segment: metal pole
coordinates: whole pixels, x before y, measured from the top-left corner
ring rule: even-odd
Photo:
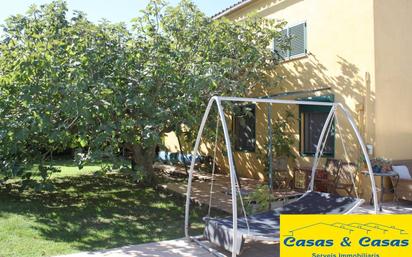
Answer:
[[[188,183],[186,195],[185,217],[185,236],[188,241],[190,241],[189,228],[190,205],[191,191],[193,175],[195,161],[198,155],[198,151],[203,131],[209,114],[212,106],[214,101],[216,101],[216,97],[212,97],[209,101],[205,112],[202,119],[198,134],[196,140],[195,146],[192,152],[192,158],[190,168],[189,170]]]
[[[238,230],[237,223],[237,202],[236,185],[237,181],[235,168],[231,146],[231,143],[225,116],[221,102],[218,98],[216,102],[221,120],[227,151],[229,165],[230,171],[231,189],[232,197],[232,210],[233,230],[232,253],[232,257],[236,257],[237,242],[236,237],[237,239],[237,228]]]
[[[273,190],[273,167],[272,163],[273,161],[272,142],[273,138],[272,137],[272,124],[271,120],[272,116],[272,106],[270,103],[268,106],[268,131],[269,137],[268,141],[269,149],[268,153],[269,171],[269,175],[268,173],[269,181],[269,185],[270,191],[272,194]]]
[[[361,135],[352,116],[348,110],[342,105],[344,104],[339,103],[338,105],[344,113],[350,124],[355,133],[362,150],[365,160],[367,164],[369,175],[371,182],[372,191],[374,203],[374,209],[376,214],[380,213],[379,212],[378,199],[377,195],[375,182],[372,167],[369,156],[367,150],[367,149],[364,143]]]
[[[266,103],[277,103],[281,104],[302,105],[323,106],[331,106],[331,107],[335,105],[335,103],[331,102],[308,101],[294,100],[273,99],[252,98],[229,97],[228,97],[215,97],[221,101],[241,102],[245,102]]]
[[[307,94],[313,93],[330,90],[333,89],[330,87],[323,87],[325,88],[320,88],[309,90],[292,91],[269,95],[261,97],[259,98],[266,99],[270,99],[286,97],[302,95]]]

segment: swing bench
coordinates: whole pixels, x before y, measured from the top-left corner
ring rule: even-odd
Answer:
[[[354,209],[363,204],[364,200],[351,197],[344,197],[331,194],[313,191],[309,191],[299,198],[299,199],[274,210],[245,217],[238,218],[237,229],[238,234],[235,252],[239,255],[245,240],[277,242],[279,240],[280,218],[280,214],[346,214],[351,213]],[[204,236],[208,241],[229,251],[233,251],[233,238],[232,234],[233,228],[233,222],[231,217],[225,218],[216,218],[204,217],[205,227]]]
[[[216,256],[227,256],[204,244],[201,240],[206,240],[232,253],[232,257],[239,255],[246,240],[251,241],[279,242],[280,224],[280,215],[285,214],[350,214],[365,201],[357,195],[353,173],[351,176],[351,181],[357,197],[338,195],[314,191],[314,180],[319,161],[325,147],[327,138],[335,121],[339,133],[341,133],[336,112],[340,109],[353,129],[368,167],[368,172],[372,175],[371,164],[363,141],[352,117],[345,107],[340,103],[272,99],[225,97],[213,97],[209,102],[202,120],[194,148],[193,155],[197,155],[203,130],[213,103],[216,103],[225,140],[230,172],[232,204],[232,217],[220,218],[210,217],[210,209],[212,205],[213,179],[215,168],[215,159],[213,163],[208,216],[203,219],[205,223],[204,235],[195,237],[189,236],[189,217],[191,186],[194,167],[194,162],[192,161],[189,172],[185,216],[185,232],[187,240],[195,242]],[[330,106],[331,108],[320,135],[316,149],[308,191],[296,200],[270,211],[248,216],[246,213],[236,173],[233,156],[230,144],[231,143],[222,104],[223,101],[238,102],[247,102],[275,104],[315,105]],[[378,213],[377,197],[374,177],[370,176],[375,213]],[[238,217],[237,198],[238,194],[242,209],[243,217]],[[217,137],[219,126],[219,118],[216,125],[216,134],[214,156],[216,156]],[[342,145],[346,158],[348,158],[346,147],[342,139]]]

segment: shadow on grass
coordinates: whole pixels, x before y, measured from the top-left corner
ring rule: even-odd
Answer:
[[[54,179],[55,191],[51,192],[36,192],[32,191],[20,193],[14,189],[10,192],[0,191],[0,220],[4,215],[15,214],[22,215],[34,220],[32,228],[44,239],[56,242],[64,242],[81,251],[113,248],[126,245],[178,238],[184,236],[183,226],[184,216],[184,199],[167,192],[155,190],[151,188],[141,188],[132,182],[131,178],[124,174],[112,174],[104,176],[83,175],[76,177]],[[191,216],[196,227],[200,226],[202,217],[206,214],[205,208],[195,207]],[[202,233],[198,228],[197,233]]]

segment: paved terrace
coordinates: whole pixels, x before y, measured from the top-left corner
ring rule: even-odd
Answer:
[[[219,174],[215,174],[212,199],[212,207],[222,210],[228,213],[232,213],[231,184],[230,179],[227,175]],[[195,172],[193,176],[191,198],[193,201],[201,205],[208,205],[210,197],[210,188],[212,177],[211,173]],[[181,195],[186,195],[187,187],[187,181],[173,181],[160,186],[163,188],[169,190]],[[255,179],[245,178],[239,178],[242,189],[241,188],[242,193],[252,192],[260,185],[267,185]],[[181,168],[177,168],[173,166],[164,165],[160,165],[156,167],[169,176],[179,176],[177,177],[185,176],[185,172]],[[298,197],[301,193],[294,191],[278,191],[274,193],[276,199],[286,199],[286,197]],[[281,200],[279,203],[282,204]]]
[[[153,257],[213,257],[213,255],[196,244],[187,242],[183,239],[177,239],[175,240],[165,241],[145,244],[128,246],[109,250],[93,252],[86,252],[63,256],[66,257],[144,257],[148,256]],[[275,244],[267,244],[255,243],[246,244],[245,248],[240,257],[279,257],[279,247]],[[228,179],[219,174],[216,179],[216,191],[214,197],[217,202],[217,207],[226,211],[231,212],[231,207],[230,196],[225,192],[229,188]],[[197,175],[193,185],[193,198],[200,203],[207,204],[209,200],[210,178],[207,174]],[[383,204],[383,210],[382,214],[412,214],[412,202],[401,202],[398,207],[397,204],[391,202]],[[175,182],[163,185],[163,187],[181,194],[186,194],[186,184],[183,182]],[[243,190],[251,190],[259,184],[256,180],[242,179]],[[373,214],[373,207],[366,203],[363,207],[358,208],[357,213],[362,214]],[[228,256],[232,256],[227,252],[219,250]]]
[[[183,239],[179,239],[175,240],[165,241],[160,242],[129,246],[104,251],[90,252],[86,252],[62,256],[59,257],[212,257],[214,256],[196,244],[187,242]],[[260,244],[245,249],[240,257],[258,257],[262,256],[279,257],[278,251],[279,251],[278,247],[273,244]],[[231,256],[227,251],[226,256]]]

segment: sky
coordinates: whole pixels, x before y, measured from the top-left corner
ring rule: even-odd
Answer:
[[[66,0],[70,10],[79,10],[85,12],[91,21],[98,21],[104,18],[112,22],[124,22],[128,23],[134,17],[138,16],[138,11],[144,8],[150,0]],[[4,24],[4,20],[11,15],[20,13],[23,15],[31,4],[41,5],[42,4],[51,2],[51,0],[0,0],[0,24]],[[212,15],[239,1],[237,0],[191,0],[196,3],[200,9],[208,15]],[[179,0],[166,0],[173,5],[179,2]]]

